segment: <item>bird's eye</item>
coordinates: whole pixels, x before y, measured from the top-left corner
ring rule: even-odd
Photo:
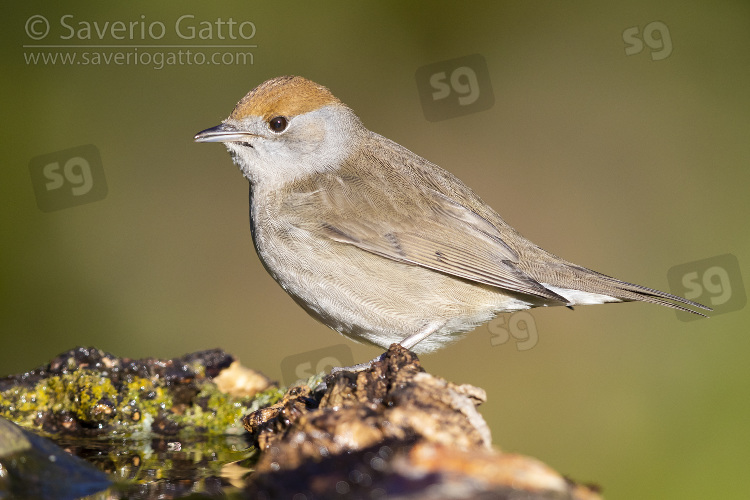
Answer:
[[[286,118],[282,116],[278,116],[268,120],[269,127],[273,132],[278,133],[282,132],[288,127],[288,122]]]

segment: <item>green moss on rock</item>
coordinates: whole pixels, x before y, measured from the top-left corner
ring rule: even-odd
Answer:
[[[150,433],[166,435],[205,434],[244,434],[241,419],[245,414],[276,402],[284,392],[273,386],[260,393],[238,396],[221,392],[212,379],[235,360],[229,355],[217,350],[191,354],[170,360],[134,360],[116,358],[102,351],[80,348],[61,355],[48,365],[22,375],[0,379],[0,415],[22,426],[54,435],[112,436],[135,437]]]

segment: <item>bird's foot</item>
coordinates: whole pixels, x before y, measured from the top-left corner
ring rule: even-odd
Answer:
[[[346,367],[333,367],[331,371],[330,375],[334,375],[340,372],[350,372],[357,373],[365,370],[370,368],[375,363],[383,360],[388,352],[385,352],[380,355],[367,362],[354,365]]]

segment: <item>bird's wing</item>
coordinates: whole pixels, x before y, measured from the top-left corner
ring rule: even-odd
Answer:
[[[317,219],[317,230],[332,240],[350,245],[392,260],[419,266],[457,277],[514,292],[536,296],[555,302],[568,303],[565,298],[542,285],[516,266],[520,255],[503,240],[495,226],[472,210],[431,188],[422,188],[417,195],[409,199],[397,190],[385,196],[374,196],[374,191],[340,179],[325,188],[306,193],[297,193],[286,200],[295,205],[295,212],[315,207],[315,212],[305,216],[305,220]]]

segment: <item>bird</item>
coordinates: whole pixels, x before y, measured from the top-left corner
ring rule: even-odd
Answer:
[[[402,146],[366,128],[354,111],[333,95],[329,89],[301,76],[282,76],[265,81],[246,94],[221,124],[195,134],[195,142],[222,142],[250,186],[250,227],[255,250],[268,273],[311,316],[352,340],[385,348],[395,343],[418,354],[431,352],[455,341],[497,315],[543,306],[572,306],[635,301],[647,302],[706,316],[695,309],[711,310],[708,306],[668,293],[617,279],[569,262],[548,252],[522,236],[456,176]]]

